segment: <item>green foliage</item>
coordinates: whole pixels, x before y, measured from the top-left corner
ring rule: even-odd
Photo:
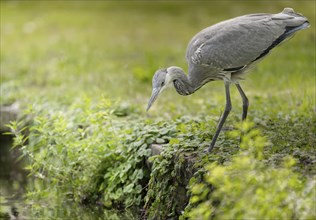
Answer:
[[[293,167],[297,169],[302,165],[299,160],[296,164],[292,157],[286,157],[286,164],[284,158],[276,157],[270,165],[271,155],[275,155],[273,144],[279,144],[272,134],[270,136],[273,143],[269,143],[266,138],[257,129],[253,129],[254,124],[244,123],[240,129],[222,133],[218,141],[221,146],[214,149],[213,154],[205,154],[205,150],[212,137],[210,131],[215,129],[216,121],[209,117],[182,117],[168,122],[145,120],[132,113],[129,117],[115,116],[122,106],[103,97],[96,105],[87,97],[79,99],[69,107],[64,106],[62,111],[56,111],[55,106],[47,106],[43,109],[36,105],[32,105],[25,114],[33,115],[32,122],[28,127],[29,134],[27,139],[23,133],[23,121],[10,124],[15,136],[15,146],[20,146],[23,153],[29,160],[28,168],[32,176],[36,177],[36,183],[29,189],[28,197],[32,199],[41,199],[62,194],[84,204],[99,203],[109,208],[124,208],[144,206],[144,215],[149,218],[165,219],[179,216],[190,200],[183,217],[204,218],[223,216],[231,217],[235,215],[241,218],[270,215],[270,207],[263,204],[270,204],[276,207],[271,216],[288,216],[311,215],[307,207],[312,201],[309,196],[312,192],[300,175],[292,171]],[[161,153],[152,156],[152,149],[157,145]],[[191,195],[186,195],[186,186],[190,184]],[[238,140],[241,135],[242,141],[238,152]],[[257,212],[248,213],[248,210],[258,210]],[[312,188],[314,183],[306,181]],[[301,207],[296,209],[287,207]],[[298,202],[303,201],[305,206]],[[128,118],[130,123],[125,123]],[[201,176],[205,176],[203,182]],[[251,206],[247,205],[251,201]]]
[[[110,205],[113,199],[116,203],[122,202],[126,207],[133,205],[139,205],[141,201],[140,193],[143,188],[141,181],[148,176],[148,172],[143,165],[144,159],[150,156],[151,152],[147,144],[140,141],[136,142],[130,128],[119,120],[115,120],[115,114],[120,107],[109,99],[103,98],[94,106],[88,98],[84,98],[58,112],[52,105],[42,109],[35,105],[31,106],[25,114],[34,116],[31,124],[27,127],[30,133],[27,140],[18,128],[22,126],[12,122],[11,127],[16,137],[13,145],[21,147],[22,154],[29,160],[27,168],[32,176],[36,177],[36,182],[29,191],[29,197],[48,197],[47,192],[57,191],[71,197],[78,202],[90,203],[99,199],[98,195],[103,194],[102,202],[106,205]]]
[[[219,116],[224,104],[223,85],[219,82],[209,83],[189,97],[180,97],[174,92],[168,91],[156,103],[147,115],[144,110],[151,91],[151,77],[158,68],[177,65],[186,70],[185,49],[191,37],[199,30],[224,19],[245,13],[262,12],[278,12],[285,7],[291,7],[307,16],[311,22],[315,20],[314,1],[261,3],[256,1],[234,2],[217,1],[198,4],[191,2],[132,2],[123,4],[112,2],[46,2],[42,3],[1,1],[1,45],[0,50],[1,72],[1,104],[19,102],[22,110],[26,109],[25,118],[10,124],[15,136],[15,146],[21,148],[22,156],[26,156],[31,177],[35,177],[34,183],[29,185],[27,196],[35,213],[34,219],[47,216],[40,211],[54,200],[57,204],[66,197],[68,201],[119,208],[136,206],[145,208],[145,215],[150,218],[177,218],[186,205],[189,195],[185,197],[186,186],[190,181],[192,195],[185,215],[199,214],[219,218],[238,210],[250,215],[244,208],[254,204],[258,212],[267,210],[268,198],[279,213],[283,209],[286,216],[292,211],[294,217],[309,216],[298,209],[287,210],[290,204],[306,204],[301,210],[308,206],[308,189],[304,186],[306,178],[312,178],[316,175],[315,138],[316,131],[314,67],[315,29],[311,28],[300,33],[289,42],[281,46],[254,69],[242,85],[250,100],[249,117],[268,139],[263,138],[257,130],[243,128],[245,133],[239,154],[239,134],[237,130],[232,137],[223,130],[211,155],[203,152],[211,140]],[[234,108],[225,125],[232,131],[231,125],[240,120],[240,95],[233,88],[231,96]],[[204,173],[214,171],[220,176],[222,171],[229,174],[222,179],[203,179]],[[282,161],[291,154],[297,162],[291,168],[284,166]],[[295,183],[286,182],[283,188],[289,190],[285,196],[275,181],[288,179]],[[161,146],[163,151],[149,159],[151,146]],[[258,174],[263,184],[246,174],[250,172]],[[258,190],[258,197],[249,197],[248,190]],[[287,200],[281,208],[276,200],[287,196]],[[115,214],[110,216],[105,215],[104,219],[125,219]],[[228,193],[221,193],[216,189],[234,189]],[[246,187],[242,178],[249,178],[250,186]],[[104,94],[109,98],[99,99],[99,94]],[[214,161],[218,165],[204,166]],[[306,197],[302,196],[302,190],[306,188]],[[48,197],[46,204],[38,203]],[[231,175],[240,171],[240,177]],[[180,114],[189,116],[179,118]],[[290,200],[291,195],[297,202]],[[295,170],[298,174],[288,170]]]
[[[133,205],[141,205],[143,199],[142,197],[146,182],[149,176],[149,171],[146,165],[146,158],[150,157],[151,153],[149,146],[154,140],[156,133],[151,131],[151,127],[140,122],[137,126],[131,127],[120,135],[121,144],[116,146],[116,148],[106,154],[99,165],[94,178],[92,179],[94,187],[92,189],[92,193],[98,192],[102,192],[104,204],[109,207],[117,206],[121,204],[125,207],[129,207]]]
[[[296,161],[290,156],[285,157],[281,166],[277,168],[265,163],[263,157],[264,149],[268,144],[266,139],[259,130],[253,129],[251,124],[245,122],[239,131],[231,132],[232,137],[237,137],[242,134],[241,151],[236,154],[228,165],[220,165],[215,162],[207,165],[203,181],[199,183],[195,183],[191,184],[190,189],[192,195],[190,199],[190,203],[182,217],[187,217],[193,219],[294,219],[313,219],[316,217],[315,206],[315,190],[316,183],[314,179],[305,179],[297,173],[293,172],[292,168]]]

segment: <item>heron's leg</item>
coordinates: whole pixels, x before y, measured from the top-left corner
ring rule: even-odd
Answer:
[[[225,86],[226,100],[226,104],[224,112],[217,126],[217,128],[212,140],[208,149],[209,152],[214,148],[216,141],[220,133],[224,123],[232,108],[230,96],[230,83],[225,81]]]
[[[240,85],[238,84],[236,84],[236,86],[242,98],[243,108],[242,118],[243,122],[247,117],[247,113],[249,104],[249,101],[242,89]]]

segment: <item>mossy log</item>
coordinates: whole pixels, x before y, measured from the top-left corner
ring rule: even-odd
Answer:
[[[189,200],[188,190],[187,188],[189,184],[189,182],[191,178],[197,170],[197,169],[194,165],[199,157],[194,153],[182,152],[177,155],[173,160],[174,160],[174,164],[179,163],[180,159],[181,160],[180,164],[181,164],[179,169],[177,169],[177,174],[173,184],[173,185],[177,186],[174,194],[169,196],[173,196],[172,200],[177,201],[176,210],[177,214],[181,216],[181,213],[187,205],[187,204]],[[162,153],[164,149],[164,145],[162,144],[152,144],[151,143],[150,148],[152,151],[152,156],[154,156]],[[150,170],[152,168],[152,164],[147,160],[147,164]]]

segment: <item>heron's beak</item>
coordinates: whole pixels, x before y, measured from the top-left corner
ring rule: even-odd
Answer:
[[[160,92],[161,88],[153,88],[151,97],[148,103],[148,105],[146,111],[148,111],[157,98]]]

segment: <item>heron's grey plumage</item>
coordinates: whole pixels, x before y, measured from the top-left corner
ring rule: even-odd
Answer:
[[[226,105],[224,113],[219,122],[217,129],[210,146],[210,150],[214,147],[216,140],[227,117],[231,109],[230,92],[230,84],[235,83],[242,98],[243,104],[243,114],[242,119],[246,119],[249,102],[240,85],[239,81],[244,73],[263,58],[276,46],[292,36],[296,32],[310,26],[307,18],[290,8],[285,8],[281,13],[275,14],[250,14],[226,20],[204,29],[195,35],[188,45],[186,53],[186,59],[188,63],[188,75],[179,67],[172,66],[166,69],[157,71],[153,78],[153,91],[152,96],[148,104],[147,111],[164,88],[173,84],[177,92],[181,95],[189,95],[197,90],[210,81],[221,80],[225,81]]]

